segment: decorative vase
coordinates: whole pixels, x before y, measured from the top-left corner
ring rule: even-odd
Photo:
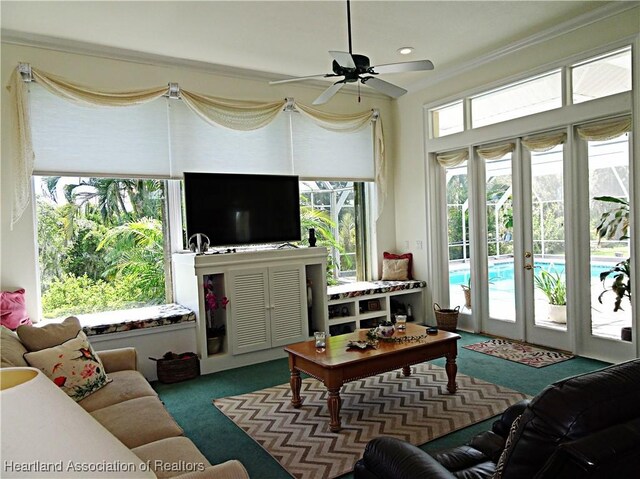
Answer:
[[[566,324],[567,320],[566,319],[566,305],[557,305],[549,304],[548,315],[549,319],[554,322],[559,323]]]
[[[380,337],[390,337],[394,334],[395,330],[395,326],[390,321],[386,320],[381,323],[377,328],[376,334]]]

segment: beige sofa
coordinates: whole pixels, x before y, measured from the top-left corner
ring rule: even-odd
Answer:
[[[158,478],[203,479],[207,478],[244,479],[250,477],[243,466],[238,460],[231,460],[224,463],[212,466],[204,456],[189,439],[184,436],[182,428],[177,424],[164,407],[155,391],[136,368],[137,360],[135,348],[121,348],[97,353],[111,382],[77,403],[103,426],[142,460],[148,462]],[[17,334],[1,326],[1,367],[24,367],[29,366],[22,356],[27,352]],[[180,465],[192,465],[188,471],[180,470]]]

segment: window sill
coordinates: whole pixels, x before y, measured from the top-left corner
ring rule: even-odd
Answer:
[[[88,337],[139,330],[145,330],[158,327],[175,325],[185,323],[195,323],[196,317],[193,311],[176,303],[123,310],[77,315],[84,332]],[[39,322],[37,326],[60,322],[61,318],[53,320],[46,320]]]
[[[380,281],[358,282],[335,286],[327,287],[328,301],[367,295],[381,294],[382,293],[426,287],[426,282],[419,280],[395,281]]]

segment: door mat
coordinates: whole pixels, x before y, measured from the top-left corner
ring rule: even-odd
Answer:
[[[418,445],[499,414],[510,405],[528,396],[521,393],[462,374],[457,375],[458,390],[454,395],[446,391],[447,377],[444,368],[425,363],[412,367],[412,376],[406,377],[398,370],[348,383],[343,386],[341,412],[342,431],[330,433],[326,389],[322,383],[312,378],[302,380],[301,396],[304,402],[300,409],[292,408],[290,384],[285,384],[247,394],[213,400],[214,404],[283,466],[293,477],[302,479],[333,478],[352,471],[355,461],[361,458],[367,441],[382,435],[392,436]]]
[[[469,345],[463,347],[467,349],[534,367],[539,368],[572,359],[573,355],[553,350],[544,349],[523,343],[500,339],[493,339],[486,341]]]

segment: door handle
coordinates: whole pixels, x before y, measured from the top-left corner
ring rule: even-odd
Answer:
[[[533,265],[529,264],[525,264],[524,267],[524,269],[528,270],[532,270],[534,268]]]

